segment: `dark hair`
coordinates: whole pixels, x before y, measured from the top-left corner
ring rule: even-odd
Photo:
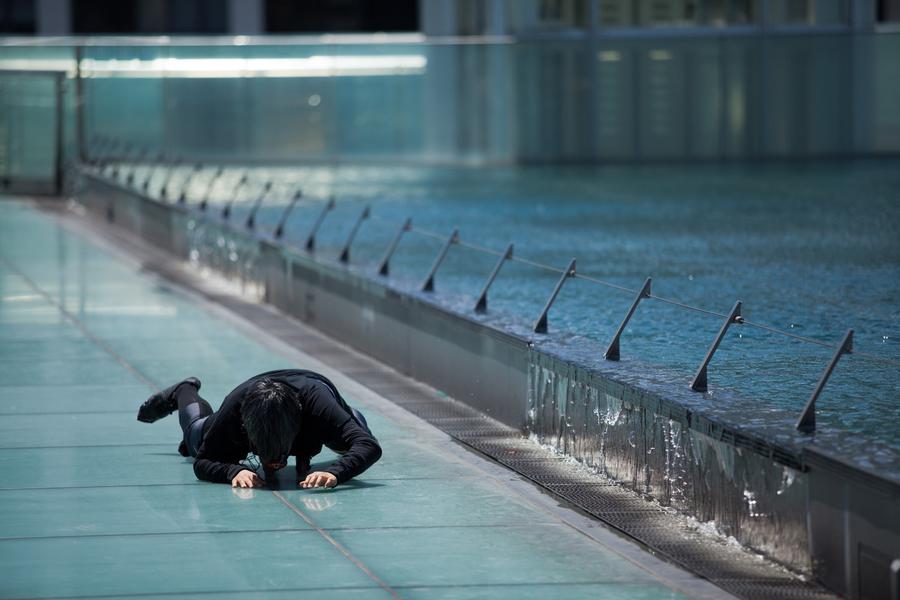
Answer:
[[[241,408],[241,413],[245,429],[254,453],[264,460],[272,460],[285,456],[290,450],[298,430],[302,407],[294,390],[287,385],[267,378],[262,378],[253,384],[245,395]]]

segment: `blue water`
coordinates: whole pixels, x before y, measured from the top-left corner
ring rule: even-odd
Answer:
[[[473,168],[353,166],[255,168],[252,177],[277,182],[257,219],[262,228],[272,228],[287,198],[299,187],[306,194],[289,221],[285,238],[299,245],[330,194],[338,205],[327,217],[317,239],[318,255],[334,260],[362,206],[371,204],[373,217],[364,223],[352,248],[351,263],[374,269],[389,241],[405,218],[410,216],[417,231],[406,233],[391,265],[392,279],[417,287],[442,244],[419,230],[446,235],[459,226],[461,240],[499,250],[514,241],[516,256],[562,268],[575,256],[579,273],[635,290],[650,275],[654,294],[724,314],[740,299],[746,319],[836,346],[848,328],[855,329],[854,349],[893,361],[887,365],[856,355],[844,356],[818,403],[819,428],[863,433],[867,438],[900,450],[900,413],[897,409],[900,368],[900,160],[875,160],[745,165]],[[833,351],[746,326],[733,326],[709,368],[710,389],[730,389],[760,405],[799,414]],[[676,385],[687,385],[721,324],[721,319],[650,300],[642,303],[622,339],[622,355],[653,363]],[[549,316],[550,332],[574,345],[593,342],[604,347],[634,296],[580,279],[568,279]],[[560,274],[517,263],[506,263],[489,296],[490,312],[505,315],[513,327],[527,326],[536,319]],[[468,311],[497,257],[454,245],[436,279],[438,298]],[[234,194],[241,171],[232,167],[212,189],[212,202],[220,207]],[[235,219],[245,216],[259,192],[251,185],[240,190],[235,206]],[[198,199],[205,193],[212,169],[195,176],[189,192]],[[174,173],[171,187],[179,188],[188,171]]]

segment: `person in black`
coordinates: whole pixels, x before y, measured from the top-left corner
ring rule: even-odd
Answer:
[[[212,482],[230,483],[234,487],[260,487],[278,470],[286,466],[288,456],[295,456],[299,486],[304,488],[333,487],[362,473],[381,457],[382,451],[361,413],[348,405],[329,379],[311,370],[274,370],[255,376],[236,387],[224,400],[218,411],[213,411],[208,402],[199,396],[200,381],[191,377],[153,395],[139,409],[138,420],[151,423],[177,410],[183,433],[179,451],[182,455],[195,457],[194,472],[199,479]],[[322,450],[323,445],[342,455],[335,463],[319,471],[310,472],[310,460]],[[264,469],[265,481],[247,466],[240,464],[250,453],[257,455]]]

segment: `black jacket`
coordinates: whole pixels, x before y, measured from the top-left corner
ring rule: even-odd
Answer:
[[[292,443],[291,455],[296,456],[298,477],[305,477],[310,458],[321,452],[323,445],[343,454],[336,462],[323,470],[335,475],[339,484],[360,474],[377,461],[382,453],[377,440],[356,421],[349,408],[332,383],[322,375],[309,371],[292,369],[272,371],[258,375],[239,385],[226,397],[218,411],[208,417],[204,425],[204,437],[194,464],[194,472],[199,479],[214,482],[229,483],[245,467],[239,464],[250,452],[250,443],[242,422],[240,409],[245,394],[255,382],[264,377],[286,384],[298,392],[302,409],[299,432]]]

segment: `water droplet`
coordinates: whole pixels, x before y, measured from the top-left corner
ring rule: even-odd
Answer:
[[[883,336],[882,337],[882,341],[883,343],[889,340],[889,336],[885,335]]]

